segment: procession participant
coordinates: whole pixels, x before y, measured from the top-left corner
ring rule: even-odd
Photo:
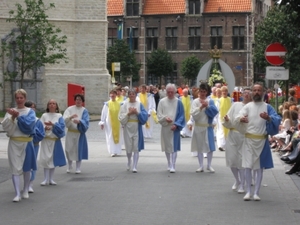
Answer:
[[[142,127],[144,138],[152,138],[152,134],[154,125],[154,119],[152,115],[154,113],[155,115],[155,102],[153,94],[149,93],[147,93],[147,87],[144,83],[140,88],[141,92],[137,95],[138,97],[138,98],[143,105],[148,114],[148,120],[144,126]]]
[[[47,104],[46,113],[42,114],[41,121],[45,128],[46,134],[45,138],[41,142],[40,160],[40,164],[44,169],[44,181],[39,185],[44,186],[49,184],[52,185],[58,184],[53,180],[53,176],[55,171],[55,167],[59,166],[60,167],[66,165],[66,161],[61,140],[65,135],[65,123],[61,113],[59,113],[59,108],[57,103],[54,99],[50,99]]]
[[[120,103],[124,101],[126,99],[122,93],[122,88],[120,87],[121,88],[116,88],[116,94],[117,92],[116,97],[116,101]]]
[[[161,99],[165,97],[166,97],[166,92],[165,85],[161,85],[161,89],[159,91],[160,99]]]
[[[76,161],[76,169],[75,173],[80,175],[81,171],[81,164],[82,160],[88,160],[88,146],[87,142],[86,133],[89,127],[89,115],[87,109],[83,107],[83,103],[85,100],[83,94],[76,94],[74,97],[75,105],[69,107],[64,111],[63,117],[65,121],[66,126],[68,129],[66,136],[65,145],[65,149],[66,155],[68,162],[68,166],[67,173],[71,172],[72,168],[72,161]]]
[[[243,99],[243,102],[236,102],[233,104],[224,118],[223,126],[230,130],[227,138],[225,147],[226,149],[225,155],[226,159],[226,166],[230,167],[235,179],[235,182],[232,187],[232,191],[237,189],[238,193],[244,193],[245,180],[244,175],[244,170],[242,167],[242,147],[244,139],[244,134],[242,134],[235,129],[234,119],[238,114],[244,105],[245,105],[251,101],[251,89],[246,87],[242,95]]]
[[[253,101],[245,105],[241,110],[235,119],[236,127],[238,130],[245,134],[244,142],[242,148],[242,167],[245,168],[246,192],[243,200],[248,201],[251,199],[251,191],[252,171],[254,171],[256,175],[253,199],[256,201],[260,201],[259,192],[263,175],[263,169],[268,169],[273,167],[273,162],[267,135],[273,135],[277,133],[281,119],[275,111],[273,107],[263,101],[263,86],[259,83],[255,83],[252,88],[252,97]]]
[[[195,122],[193,129],[191,144],[191,151],[193,152],[197,151],[198,161],[200,167],[195,172],[203,172],[203,154],[207,152],[207,170],[211,172],[216,172],[211,166],[212,159],[213,155],[213,151],[215,151],[214,135],[213,126],[213,121],[214,117],[218,114],[218,110],[215,105],[213,100],[206,99],[209,94],[210,89],[207,83],[201,83],[199,89],[198,98],[193,100],[191,108],[191,114]]]
[[[185,138],[186,137],[191,137],[192,133],[190,129],[190,125],[189,125],[186,123],[190,120],[190,116],[191,102],[193,101],[193,97],[189,95],[188,96],[188,91],[189,90],[185,89],[183,91],[183,96],[182,96],[179,98],[183,105],[184,109],[184,113],[185,121],[186,125],[184,127],[181,131],[180,133],[181,137]]]
[[[41,140],[45,137],[45,132],[43,124],[40,120],[40,119],[36,117],[35,132],[35,133],[33,136],[33,141],[35,153],[36,159],[37,161],[37,158],[39,150],[40,145],[39,144]],[[37,171],[33,170],[31,172],[29,189],[28,192],[30,193],[34,193],[33,186],[33,182],[35,179],[36,172]],[[25,106],[34,110],[35,112],[36,108],[36,104],[34,102],[30,101],[26,101],[25,104]]]
[[[221,124],[223,123],[224,117],[227,113],[231,105],[232,100],[230,99],[232,98],[228,97],[228,89],[226,86],[222,86],[221,88],[222,96],[219,100],[219,119],[218,117],[219,122],[219,126],[217,131],[218,143],[218,149],[221,151],[225,151],[226,138],[227,138],[229,130]]]
[[[116,94],[117,94],[115,90],[111,90],[113,91],[110,91],[110,100],[107,102],[105,102],[102,110],[101,117],[99,124],[100,125],[102,130],[105,129],[107,147],[109,154],[113,157],[122,153],[122,128],[120,123],[118,119],[120,108],[123,103],[116,101]]]
[[[137,167],[139,156],[139,152],[144,149],[144,139],[142,131],[142,127],[146,122],[148,118],[148,115],[142,104],[136,100],[136,93],[134,89],[129,89],[128,94],[129,101],[125,101],[120,110],[118,118],[120,122],[124,128],[124,137],[126,153],[128,160],[127,166],[127,170],[130,170],[131,166],[132,158],[132,152],[133,154],[133,163],[132,172],[137,174]]]
[[[14,197],[13,202],[18,202],[23,198],[27,199],[29,196],[28,192],[29,190],[31,169],[35,171],[37,169],[36,162],[36,158],[32,138],[35,132],[36,117],[35,113],[32,109],[25,107],[25,105],[27,94],[24,89],[19,89],[15,91],[14,95],[17,107],[11,108],[6,109],[6,113],[4,118],[1,123],[4,130],[9,138],[8,147],[8,158],[10,169],[12,173],[12,180],[14,187],[16,196]],[[24,182],[23,192],[21,196],[20,187],[20,175],[23,174]]]
[[[185,125],[184,110],[182,103],[179,99],[175,97],[176,89],[175,84],[168,84],[166,87],[167,97],[163,99],[159,102],[157,113],[158,120],[161,125],[161,147],[166,156],[168,164],[168,169],[171,173],[175,173],[175,167],[177,155],[177,152],[180,151],[180,132]]]

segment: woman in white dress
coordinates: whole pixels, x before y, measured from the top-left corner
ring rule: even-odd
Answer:
[[[45,138],[41,141],[40,162],[41,165],[44,169],[44,180],[41,184],[42,187],[48,184],[52,185],[56,185],[56,183],[53,179],[54,172],[56,166],[62,166],[66,165],[66,161],[61,140],[61,138],[65,136],[65,124],[61,113],[59,113],[59,108],[55,100],[51,99],[47,104],[46,113],[43,114],[40,120],[44,124],[45,132]]]

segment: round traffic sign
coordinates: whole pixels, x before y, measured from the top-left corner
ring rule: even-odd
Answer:
[[[265,57],[268,62],[272,65],[277,66],[282,65],[284,62],[284,57],[287,51],[285,47],[281,43],[277,42],[275,43],[273,43],[268,46],[267,47],[265,51]]]

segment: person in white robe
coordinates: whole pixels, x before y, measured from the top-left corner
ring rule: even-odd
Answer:
[[[128,95],[129,101],[125,101],[120,110],[118,118],[120,122],[124,128],[124,137],[126,153],[128,161],[127,164],[127,170],[129,171],[131,169],[132,157],[133,159],[132,172],[137,174],[137,166],[139,158],[139,152],[144,149],[144,139],[142,129],[142,125],[144,125],[148,119],[148,114],[141,103],[136,100],[136,93],[134,89],[128,89]],[[133,152],[133,157],[132,155]]]
[[[198,98],[193,100],[191,108],[191,114],[195,122],[194,124],[192,137],[191,144],[191,152],[197,152],[199,167],[195,172],[204,172],[203,160],[203,156],[205,152],[207,156],[207,170],[213,173],[215,171],[211,165],[212,160],[213,156],[213,152],[216,150],[215,146],[213,126],[214,127],[213,121],[215,116],[218,114],[218,110],[215,105],[213,100],[206,98],[210,93],[210,89],[207,83],[201,83],[199,87]]]
[[[40,164],[44,169],[44,179],[41,183],[41,186],[50,185],[54,185],[58,184],[53,180],[54,173],[57,166],[61,167],[66,165],[66,161],[61,140],[65,135],[65,123],[61,113],[59,113],[59,108],[57,103],[54,99],[48,100],[47,106],[46,113],[43,114],[40,120],[43,124],[45,128],[46,134],[45,138],[41,142],[41,149],[39,159]]]
[[[175,97],[176,90],[176,86],[173,84],[168,84],[166,87],[167,97],[161,99],[158,106],[157,113],[158,120],[161,125],[161,147],[166,156],[168,164],[168,169],[171,173],[175,173],[175,168],[177,156],[177,152],[181,150],[181,145],[180,132],[185,125],[185,120],[183,104],[179,99]]]
[[[243,97],[243,102],[235,102],[231,107],[228,112],[224,117],[223,126],[230,130],[227,138],[225,147],[226,149],[225,155],[227,168],[229,166],[235,178],[235,182],[232,187],[232,190],[237,190],[238,193],[244,193],[245,180],[244,177],[244,170],[242,167],[242,148],[244,140],[244,134],[241,134],[235,127],[234,119],[238,114],[243,107],[244,106],[251,101],[251,89],[246,87],[242,95]]]
[[[1,123],[4,130],[9,138],[8,147],[7,151],[9,164],[12,175],[12,180],[16,194],[12,202],[17,202],[21,201],[21,198],[28,199],[29,195],[30,176],[32,170],[37,170],[35,153],[33,143],[33,136],[35,132],[36,116],[35,112],[30,108],[25,107],[27,92],[23,89],[16,90],[14,95],[17,107],[13,108],[7,108],[5,116]],[[24,181],[22,196],[20,190],[20,175],[23,175]]]
[[[190,129],[190,125],[188,125],[188,121],[190,120],[190,114],[191,104],[193,100],[193,97],[187,94],[189,93],[188,89],[184,89],[183,92],[183,96],[179,97],[179,98],[182,103],[184,108],[185,120],[186,125],[185,126],[181,131],[180,133],[181,137],[185,138],[186,137],[191,137],[192,135],[192,130]]]
[[[241,110],[235,119],[236,128],[245,135],[244,142],[242,148],[242,167],[245,168],[246,194],[243,201],[247,201],[251,200],[251,195],[252,171],[254,171],[256,175],[253,197],[254,201],[260,201],[259,193],[263,176],[263,170],[266,169],[273,168],[273,162],[267,135],[273,135],[278,133],[279,125],[281,121],[281,117],[276,113],[272,106],[264,102],[263,103],[264,89],[260,83],[255,83],[252,88],[252,97],[253,101],[245,105]]]
[[[74,97],[75,105],[68,107],[65,111],[63,115],[65,122],[66,126],[68,129],[66,136],[65,145],[65,149],[66,155],[68,162],[68,166],[67,173],[70,173],[72,169],[72,162],[76,160],[76,168],[75,173],[80,175],[81,171],[81,164],[82,160],[88,160],[88,145],[86,135],[86,133],[89,127],[89,114],[86,108],[83,107],[84,97],[82,94],[76,94]]]
[[[121,154],[122,152],[122,138],[123,136],[122,131],[122,127],[118,119],[118,117],[121,106],[124,104],[117,101],[116,100],[116,94],[117,94],[115,90],[111,90],[113,91],[110,91],[110,100],[107,102],[105,102],[101,113],[101,119],[99,123],[100,127],[105,130],[106,137],[107,149],[109,153],[112,157],[114,157]]]
[[[144,83],[140,88],[141,92],[137,95],[139,100],[143,105],[148,114],[148,120],[144,126],[143,124],[143,132],[144,138],[152,138],[153,129],[155,120],[156,120],[156,115],[154,95],[150,93],[147,92],[147,87]]]

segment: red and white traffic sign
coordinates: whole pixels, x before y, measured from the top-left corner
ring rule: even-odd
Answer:
[[[266,59],[271,65],[278,66],[282,65],[285,61],[284,62],[284,57],[287,52],[287,49],[281,43],[277,42],[275,43],[273,43],[268,46],[267,47],[265,51],[265,57]]]

